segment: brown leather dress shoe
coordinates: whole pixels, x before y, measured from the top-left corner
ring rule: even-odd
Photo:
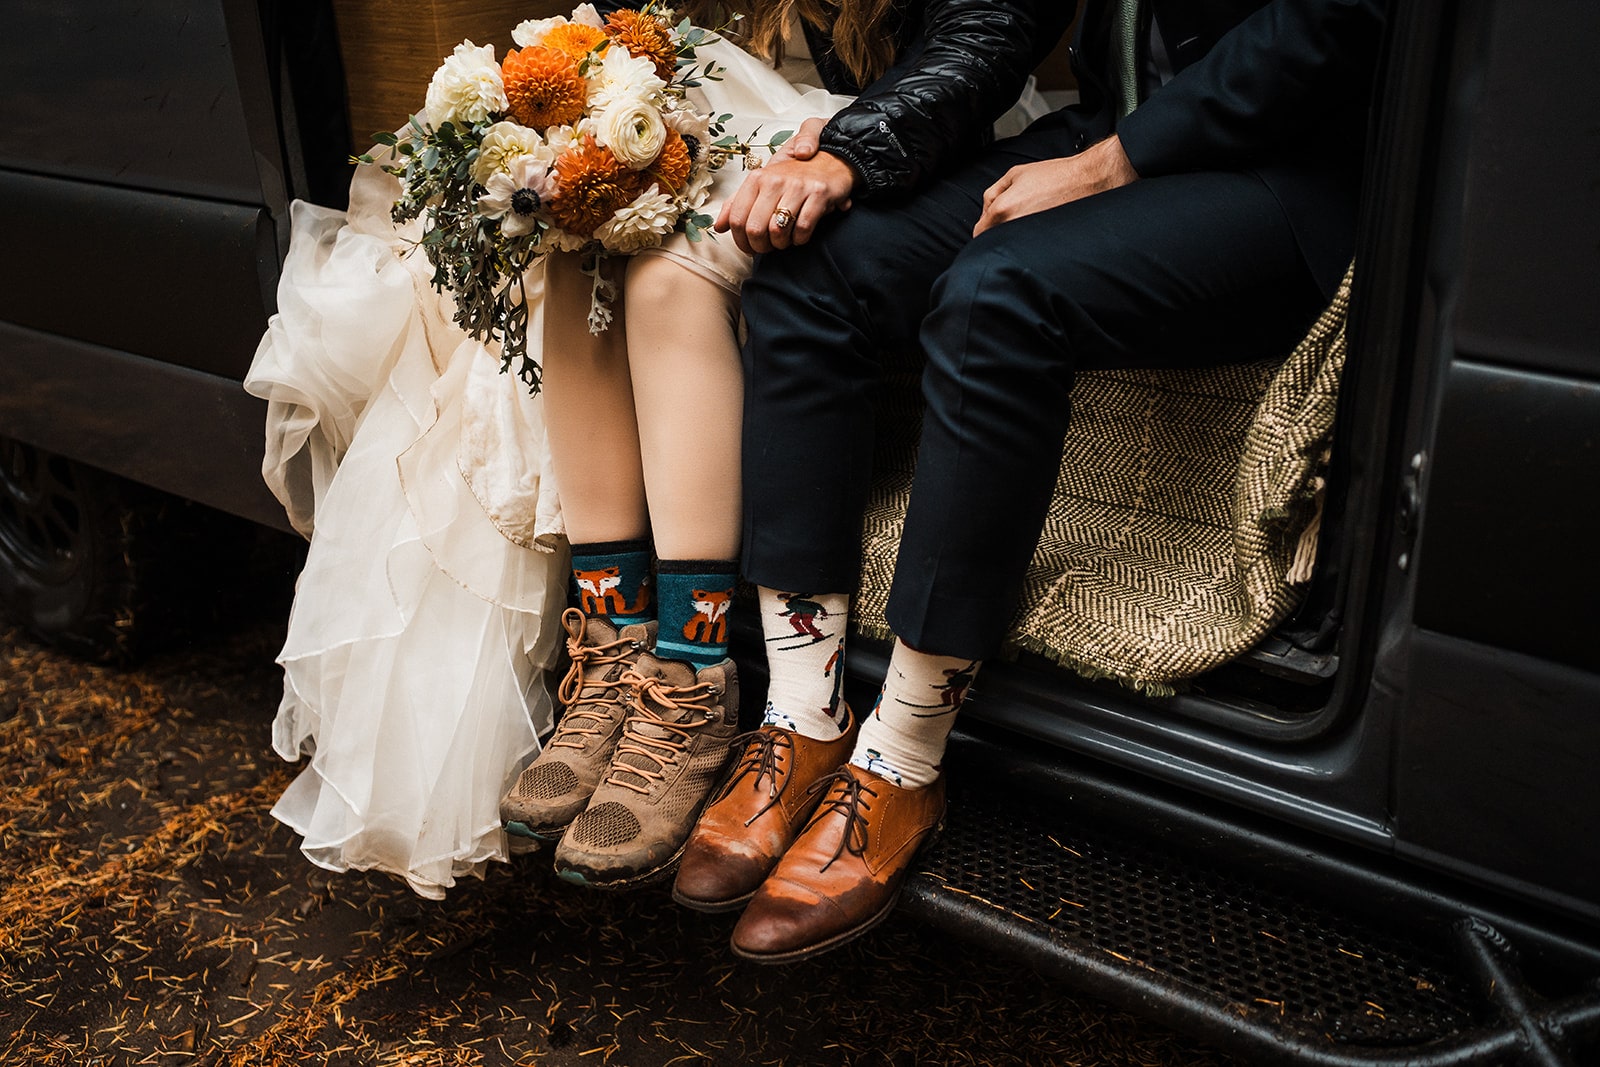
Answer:
[[[945,792],[943,778],[919,789],[902,788],[854,765],[846,765],[835,775],[816,784],[827,788],[816,814],[748,904],[732,934],[731,947],[738,956],[761,962],[787,962],[808,958],[863,934],[889,915],[919,847],[934,834],[944,812]]]
[[[847,708],[847,729],[834,740],[815,740],[770,724],[733,740],[740,755],[731,774],[706,807],[688,841],[673,887],[673,898],[685,907],[704,912],[719,912],[736,909],[748,901],[781,858],[820,801],[820,791],[811,791],[812,785],[837,770],[853,750],[858,724]]]

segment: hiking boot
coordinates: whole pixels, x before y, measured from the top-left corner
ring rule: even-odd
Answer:
[[[560,878],[590,887],[616,889],[647,883],[667,874],[676,866],[688,835],[730,751],[730,742],[737,731],[738,681],[731,659],[696,671],[690,664],[644,654],[624,678],[632,687],[626,721],[610,767],[585,810],[571,824],[554,853],[555,868]]]
[[[562,616],[571,664],[556,694],[563,711],[553,734],[500,803],[500,814],[507,833],[537,840],[557,840],[584,808],[608,768],[621,733],[631,687],[622,680],[645,651],[654,646],[655,622],[625,626],[619,632],[605,617],[587,616],[571,607]]]

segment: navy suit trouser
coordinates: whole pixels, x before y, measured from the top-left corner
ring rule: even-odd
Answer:
[[[1324,305],[1277,199],[1253,173],[1207,172],[1152,178],[1000,225],[973,239],[984,190],[1014,165],[1067,155],[1081,142],[1070,123],[1045,120],[908,199],[886,206],[863,204],[828,221],[807,245],[762,256],[742,293],[748,325],[743,459],[746,575],[759,585],[790,591],[852,592],[859,574],[861,523],[869,488],[874,432],[873,392],[887,353],[921,351],[925,411],[915,479],[886,613],[899,638],[926,652],[974,658],[993,656],[1014,613],[1057,477],[1075,372],[1080,368],[1187,367],[1284,357]]]

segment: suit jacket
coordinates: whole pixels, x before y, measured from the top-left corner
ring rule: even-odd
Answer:
[[[1111,91],[1112,5],[1089,0],[1072,55],[1080,83],[1079,119],[1100,136],[1114,130],[1141,178],[1201,170],[1245,170],[1257,173],[1281,202],[1312,273],[1325,293],[1332,294],[1351,258],[1371,98],[1383,30],[1383,0],[1146,0],[1144,19],[1154,18],[1176,74],[1119,123]]]

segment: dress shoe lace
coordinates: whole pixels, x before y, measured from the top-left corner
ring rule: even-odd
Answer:
[[[632,688],[631,708],[605,782],[645,795],[666,778],[666,771],[686,751],[696,732],[714,719],[713,712],[702,703],[721,692],[713,683],[698,683],[683,687],[675,686],[661,678],[628,670],[618,681]],[[645,762],[623,760],[623,756],[634,756]],[[643,784],[628,780],[626,776],[638,777]]]
[[[876,798],[878,793],[855,777],[844,767],[813,783],[807,792],[807,796],[823,790],[829,790],[811,820],[813,824],[831,812],[839,812],[844,816],[845,826],[834,854],[820,870],[824,872],[847,851],[862,858],[868,846],[868,829],[866,818],[871,806],[866,796]],[[832,787],[842,783],[842,788],[835,792]]]
[[[546,746],[583,749],[591,739],[609,731],[611,720],[610,706],[622,698],[622,679],[586,679],[589,668],[605,668],[628,661],[638,649],[636,642],[624,639],[598,644],[586,644],[586,617],[579,609],[569,608],[563,613],[562,623],[568,634],[567,647],[571,663],[558,688],[557,696],[565,710],[556,734]]]
[[[736,750],[745,745],[738,763],[709,802],[714,803],[729,795],[740,781],[754,774],[753,786],[759,788],[763,778],[767,781],[768,801],[743,823],[747,827],[778,803],[787,785],[787,779],[780,785],[778,778],[780,759],[778,749],[780,745],[793,752],[793,742],[788,733],[773,729],[764,728],[735,736],[730,742],[730,748]]]

